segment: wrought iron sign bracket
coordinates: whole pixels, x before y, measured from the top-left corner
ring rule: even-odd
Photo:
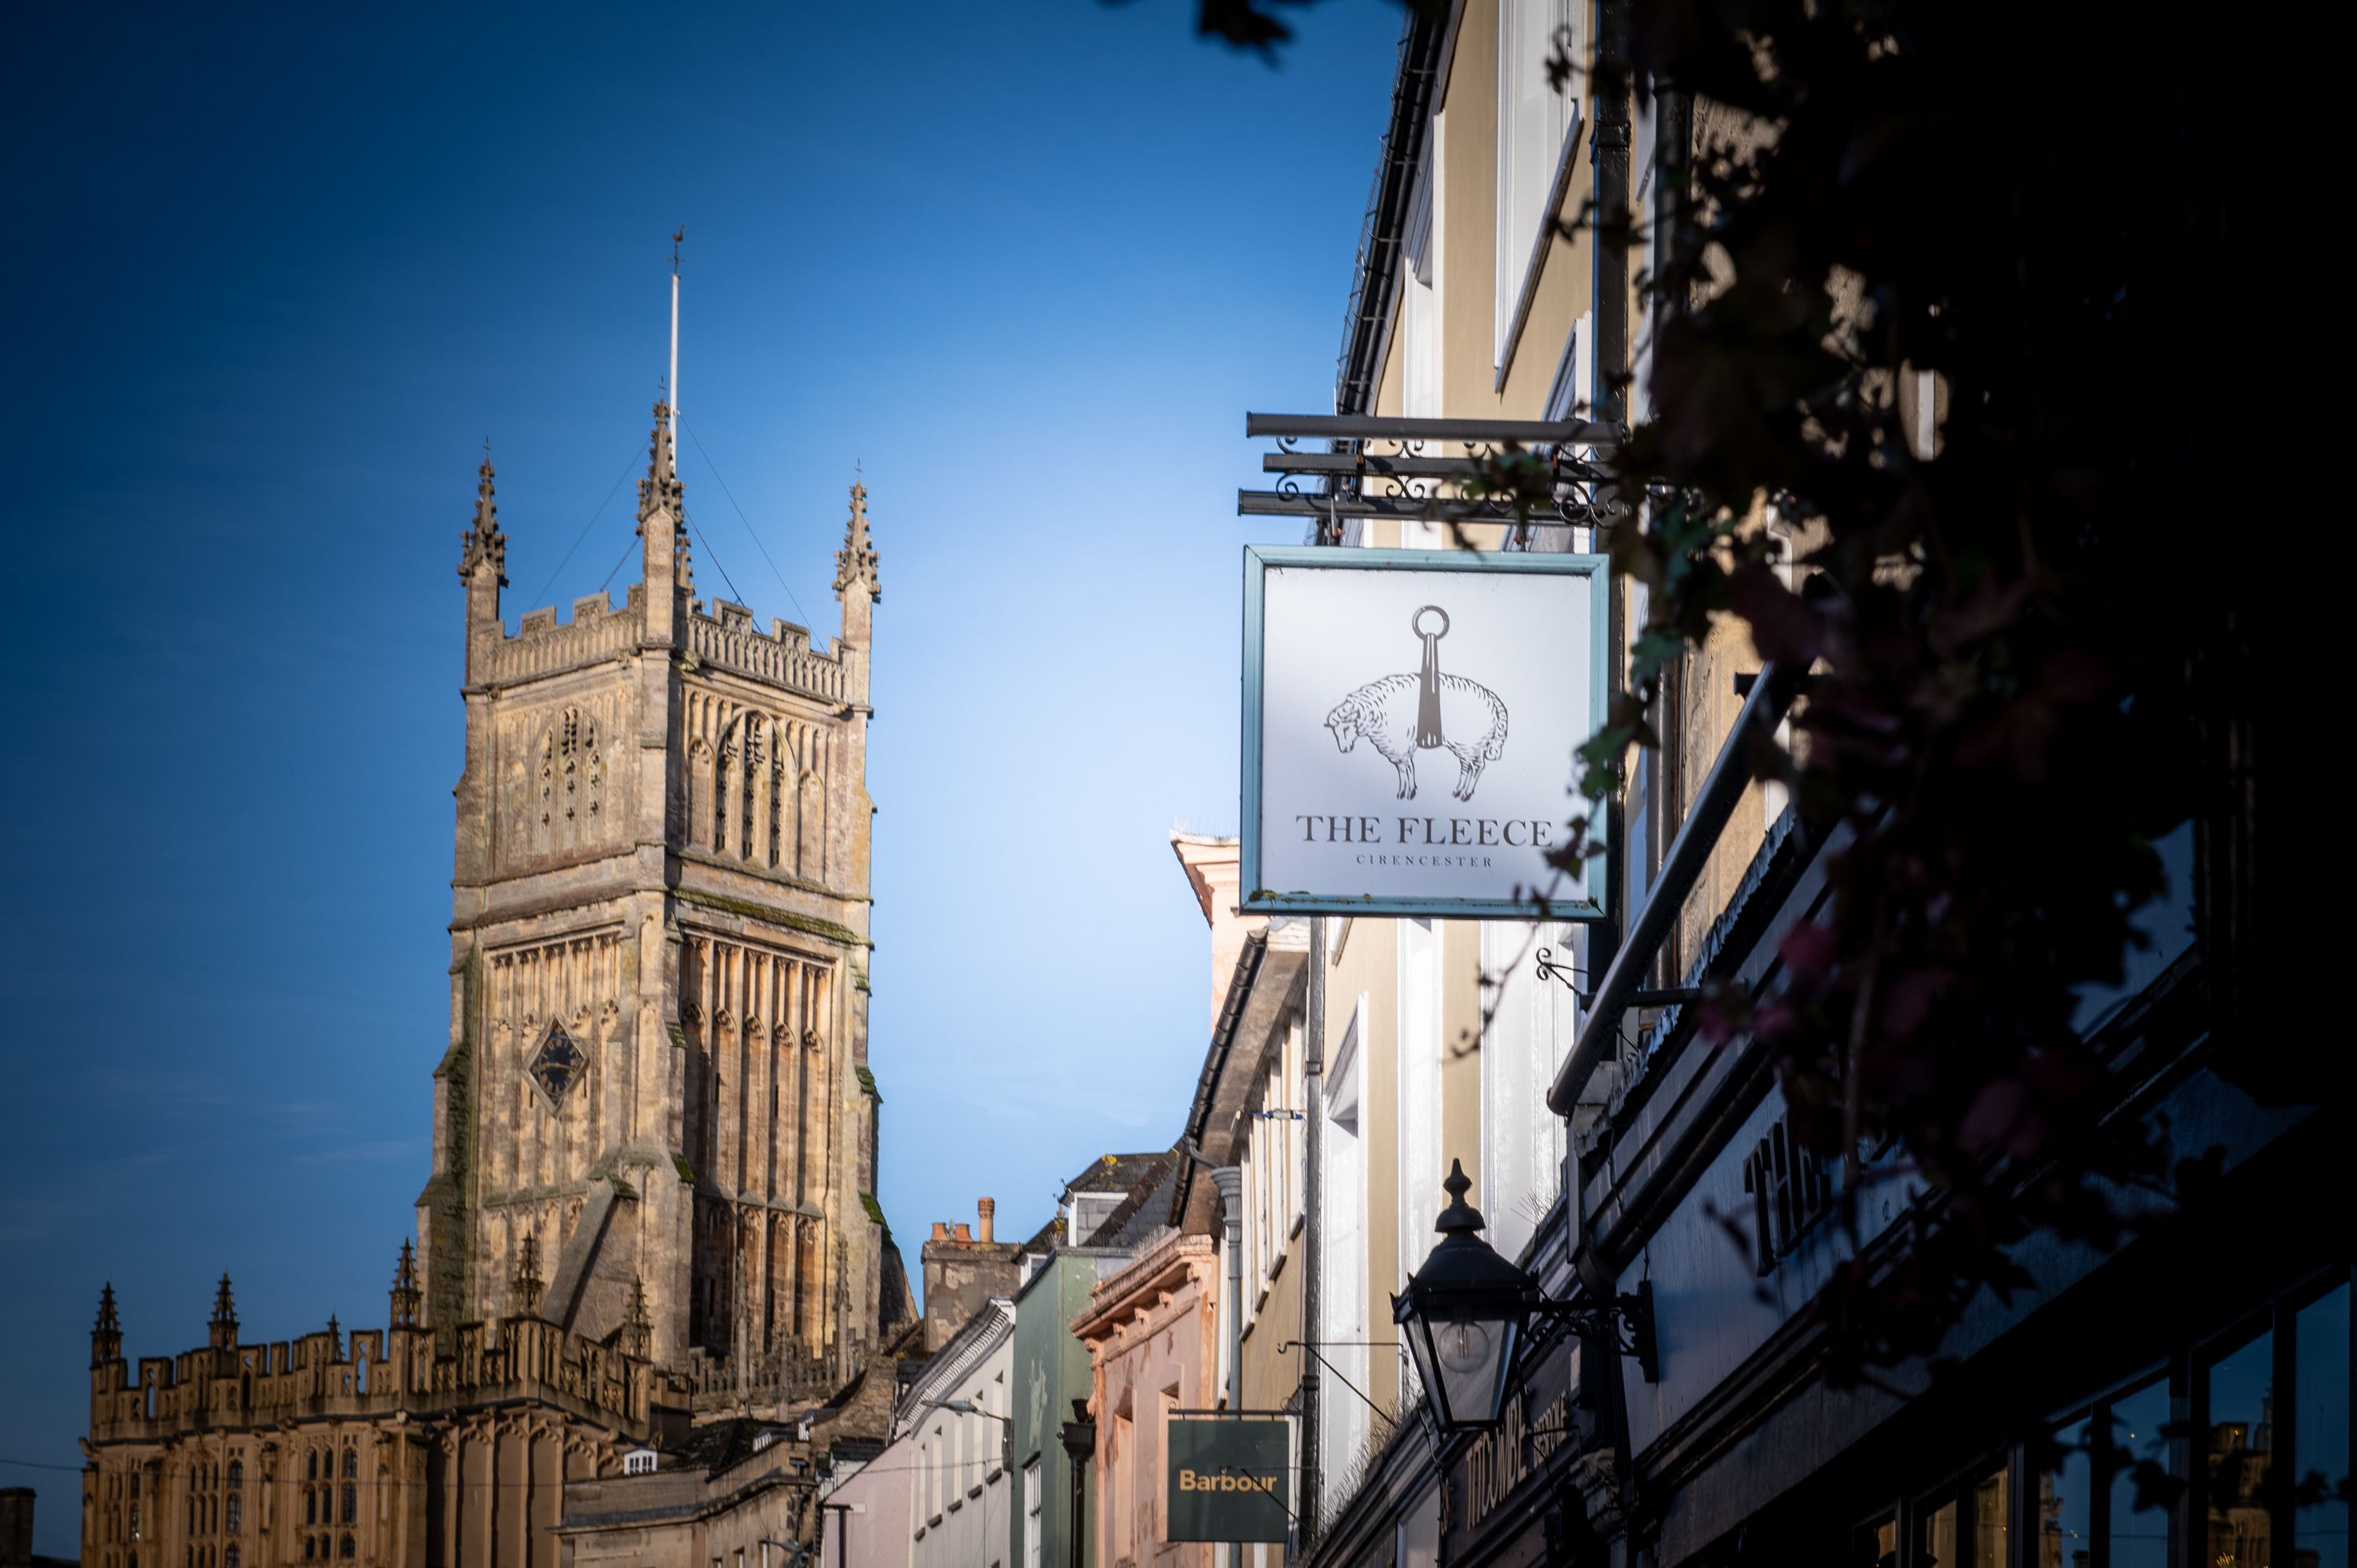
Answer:
[[[1627,440],[1627,426],[1607,422],[1246,413],[1246,437],[1275,439],[1278,450],[1263,456],[1263,471],[1281,477],[1273,490],[1239,489],[1238,515],[1295,517],[1318,523],[1320,542],[1335,543],[1341,519],[1393,518],[1455,524],[1489,523],[1605,526],[1627,514],[1627,504],[1610,496],[1608,478],[1593,456]],[[1549,464],[1549,496],[1541,499],[1469,493],[1468,482],[1480,477],[1482,461],[1517,452],[1531,452]],[[1320,444],[1322,450],[1304,450],[1303,442]]]
[[[1535,955],[1534,967],[1539,978],[1555,980],[1564,984],[1581,1006],[1586,1007],[1593,1001],[1593,991],[1581,991],[1578,982],[1583,976],[1569,964],[1555,960],[1550,948],[1539,948]],[[1664,1007],[1698,1002],[1705,996],[1702,988],[1687,986],[1631,991],[1627,1004],[1635,1008]]]
[[[1652,1288],[1650,1280],[1641,1281],[1634,1292],[1621,1294],[1609,1302],[1539,1303],[1534,1314],[1571,1330],[1585,1343],[1611,1348],[1619,1354],[1638,1360],[1643,1379],[1649,1383],[1660,1381]]]

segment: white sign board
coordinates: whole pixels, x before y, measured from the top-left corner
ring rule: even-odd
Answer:
[[[1542,896],[1553,918],[1601,918],[1604,879],[1598,858],[1566,871],[1547,862],[1584,808],[1573,790],[1580,769],[1574,752],[1599,729],[1605,707],[1607,573],[1602,556],[1252,546],[1245,551],[1243,901],[1248,910],[1532,918]]]

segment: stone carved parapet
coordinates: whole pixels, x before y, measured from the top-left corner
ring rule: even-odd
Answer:
[[[483,682],[494,685],[507,684],[614,660],[638,645],[644,618],[635,592],[629,606],[614,611],[605,595],[593,595],[576,601],[572,621],[559,624],[552,607],[525,613],[515,636],[503,638],[490,650]]]
[[[691,616],[689,651],[698,662],[708,663],[831,703],[842,703],[845,691],[843,667],[838,658],[821,654],[812,649],[807,630],[782,620],[773,620],[771,633],[764,634],[752,628],[749,612],[723,601],[715,603],[720,617]]]
[[[775,1352],[749,1358],[740,1382],[737,1359],[696,1350],[684,1369],[666,1374],[673,1391],[686,1394],[696,1412],[733,1409],[748,1398],[758,1402],[804,1400],[822,1401],[836,1392],[844,1380],[843,1369],[830,1359]]]
[[[153,1441],[210,1428],[245,1428],[285,1422],[361,1419],[406,1412],[419,1416],[486,1399],[534,1399],[636,1434],[651,1422],[659,1380],[654,1367],[623,1351],[534,1318],[512,1318],[495,1324],[465,1324],[448,1331],[403,1327],[353,1333],[350,1355],[330,1345],[328,1335],[236,1348],[228,1372],[215,1370],[210,1351],[142,1359],[136,1382],[123,1361],[124,1386],[93,1397],[91,1442]]]

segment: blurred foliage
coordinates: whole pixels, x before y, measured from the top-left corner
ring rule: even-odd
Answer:
[[[2121,1084],[2073,1017],[2089,989],[2118,985],[2163,880],[2156,840],[2196,824],[2206,1002],[2189,1031],[2212,1033],[2212,1069],[2266,1102],[2317,1101],[2337,1091],[2331,1056],[2260,1018],[2261,989],[2242,980],[2257,948],[2255,756],[2263,574],[2286,565],[2287,468],[2303,448],[2252,437],[2240,415],[2278,346],[2251,280],[2295,205],[2270,188],[2300,144],[2247,101],[2266,33],[2190,7],[1978,0],[1638,0],[1628,11],[1628,59],[1555,59],[1551,78],[1598,103],[1674,84],[1695,106],[1691,166],[1667,166],[1635,215],[1585,213],[1566,231],[1619,224],[1658,259],[1642,286],[1658,304],[1646,418],[1612,464],[1633,520],[1609,531],[1615,564],[1650,587],[1629,676],[1578,780],[1592,803],[1617,791],[1631,746],[1659,745],[1651,721],[1664,677],[1720,617],[1741,617],[1762,657],[1814,666],[1792,757],[1770,757],[1811,826],[1834,837],[1823,917],[1783,939],[1776,983],[1756,993],[1715,984],[1703,1014],[1706,1037],[1755,1039],[1772,1050],[1797,1136],[1846,1171],[1845,1214],[1856,1239],[1864,1183],[1896,1173],[1928,1184],[1898,1246],[1842,1267],[1816,1302],[1838,1381],[1931,1355],[1975,1296],[2031,1284],[2013,1253],[2037,1231],[2108,1248],[2185,1206],[2217,1202],[2216,1153],[2175,1149],[2156,1118],[2115,1115]],[[1516,499],[1547,492],[1535,465],[1509,452],[1475,489]],[[1205,5],[1205,29],[1265,47],[1266,8]],[[1807,539],[1808,595],[1789,589],[1765,517]],[[1914,392],[1936,376],[1937,445],[1922,454]]]
[[[2175,1151],[2157,1118],[2112,1115],[2122,1088],[2078,1015],[2090,990],[2119,985],[2164,880],[2155,841],[2190,822],[2207,847],[2248,827],[2227,736],[2246,734],[2250,559],[2214,538],[2215,421],[2234,359],[2219,289],[2252,199],[2199,67],[2204,34],[2167,6],[1651,0],[1631,7],[1631,81],[1677,83],[1695,102],[1695,151],[1662,225],[1650,416],[1616,460],[1624,493],[1649,497],[1641,525],[1613,530],[1614,561],[1652,590],[1614,726],[1586,756],[1591,796],[1609,784],[1673,662],[1724,613],[1742,618],[1761,657],[1817,670],[1794,721],[1797,759],[1773,757],[1804,818],[1835,838],[1824,915],[1782,939],[1781,983],[1761,993],[1714,987],[1705,1034],[1750,1036],[1772,1050],[1797,1137],[1846,1170],[1844,1212],[1855,1238],[1867,1153],[1930,1187],[1901,1247],[1853,1257],[1816,1300],[1838,1381],[1937,1351],[1971,1299],[2031,1286],[2013,1251],[2037,1230],[2105,1249],[2216,1188],[2214,1154]],[[2285,1043],[2212,1013],[2233,1037],[2211,1060],[2266,1099],[2321,1098],[2326,1080],[2283,1063]],[[1786,587],[1768,513],[1811,539],[1808,595]],[[2251,883],[2229,866],[2201,906],[2250,918]]]

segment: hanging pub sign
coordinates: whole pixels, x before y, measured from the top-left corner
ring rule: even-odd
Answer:
[[[1292,1520],[1290,1498],[1290,1421],[1278,1412],[1229,1412],[1197,1419],[1173,1415],[1166,1430],[1167,1541],[1286,1541]]]
[[[1547,858],[1567,842],[1579,765],[1573,753],[1600,728],[1605,707],[1608,571],[1600,555],[1249,547],[1245,553],[1242,856],[1244,910],[1534,918],[1540,897],[1554,919],[1601,918],[1605,879],[1595,857],[1565,870]]]

